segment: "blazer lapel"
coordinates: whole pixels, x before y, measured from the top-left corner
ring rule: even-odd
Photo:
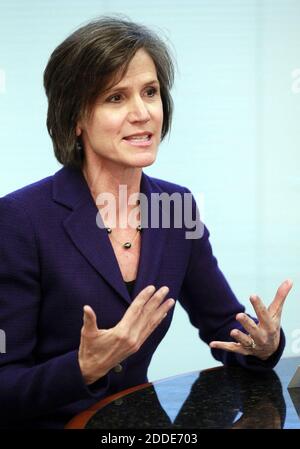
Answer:
[[[123,280],[121,271],[106,230],[98,227],[96,221],[98,211],[83,175],[80,170],[63,167],[54,177],[53,190],[53,200],[71,209],[70,213],[63,223],[65,229],[74,244],[85,258],[122,298],[129,303],[132,301]],[[149,223],[149,227],[142,230],[141,252],[140,257],[137,277],[133,293],[134,297],[142,288],[155,283],[167,233],[167,229],[151,228]],[[141,192],[145,194],[148,200],[149,208],[149,217],[151,217],[151,195],[154,191],[149,178],[143,172],[141,183]]]
[[[136,282],[133,291],[133,297],[139,293],[144,288],[149,285],[154,285],[155,287],[159,287],[156,282],[165,245],[166,240],[168,233],[168,228],[161,228],[161,221],[159,221],[160,225],[159,228],[151,227],[151,212],[152,208],[151,197],[151,193],[160,193],[149,177],[143,173],[142,175],[140,191],[146,195],[148,204],[148,227],[142,229],[141,251]],[[160,204],[159,208],[160,214],[160,219],[164,212]]]

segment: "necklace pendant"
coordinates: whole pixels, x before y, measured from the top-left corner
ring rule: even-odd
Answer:
[[[125,242],[123,245],[124,248],[127,249],[131,248],[131,246],[132,246],[130,242]]]

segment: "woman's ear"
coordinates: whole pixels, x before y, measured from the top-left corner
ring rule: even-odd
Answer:
[[[76,127],[76,136],[79,137],[81,135],[82,131],[81,126],[80,128],[80,124],[77,124]]]

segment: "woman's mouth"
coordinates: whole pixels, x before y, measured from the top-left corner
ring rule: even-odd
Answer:
[[[146,147],[150,146],[153,142],[153,138],[152,140],[153,134],[148,133],[150,134],[137,135],[133,135],[123,138],[124,141],[128,144],[134,146]]]

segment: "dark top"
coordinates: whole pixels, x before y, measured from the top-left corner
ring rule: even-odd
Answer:
[[[78,349],[82,319],[82,309],[87,300],[94,311],[101,328],[109,329],[122,319],[132,301],[125,284],[105,229],[99,227],[96,218],[99,212],[81,170],[64,167],[54,175],[0,198],[0,329],[6,330],[7,352],[0,354],[0,419],[2,428],[10,424],[17,428],[62,428],[72,417],[108,396],[147,382],[147,372],[154,353],[170,327],[174,311],[174,306],[136,353],[123,360],[121,372],[111,371],[90,386],[85,385],[78,361]],[[150,219],[155,209],[159,211],[159,220],[143,229],[142,246],[138,270],[133,295],[141,291],[148,285],[169,286],[169,296],[179,301],[202,340],[208,344],[213,340],[231,341],[230,333],[233,328],[244,329],[234,317],[245,310],[244,306],[239,303],[219,267],[209,241],[209,232],[200,220],[195,199],[191,198],[191,217],[196,217],[196,235],[187,222],[178,227],[174,214],[170,214],[170,226],[166,227],[163,208],[158,195],[164,191],[169,195],[178,192],[183,200],[189,189],[150,177],[142,173],[140,190],[147,198],[142,209]],[[284,336],[281,332],[280,346],[274,355],[265,361],[218,349],[211,350],[213,356],[226,365],[240,365],[251,370],[259,371],[274,368],[284,350]]]
[[[131,281],[124,281],[130,296],[131,298],[133,290],[135,283],[135,279]]]

